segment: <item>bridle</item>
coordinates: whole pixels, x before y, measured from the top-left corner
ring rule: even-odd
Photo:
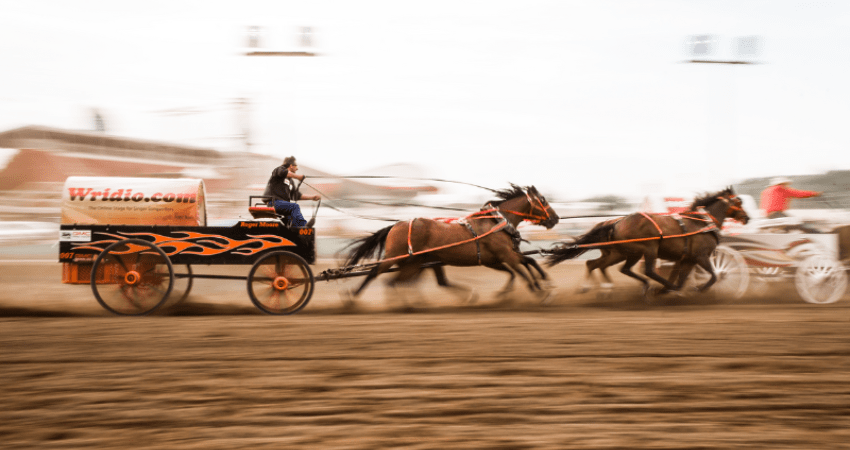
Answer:
[[[741,200],[737,196],[733,196],[727,197],[722,195],[719,199],[723,201],[728,207],[725,214],[728,218],[732,218],[733,214],[736,212],[740,212],[746,215],[746,213],[742,206]]]
[[[551,215],[537,194],[531,194],[527,189],[524,190],[530,209],[529,213],[523,213],[510,210],[503,210],[503,212],[510,213],[522,218],[522,220],[528,221],[534,224],[540,224],[550,219]],[[543,215],[536,214],[537,210],[542,211]]]

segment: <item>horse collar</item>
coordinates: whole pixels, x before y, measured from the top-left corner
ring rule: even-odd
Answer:
[[[502,212],[497,209],[495,212],[500,217],[501,221],[504,225],[503,229],[511,238],[514,245],[516,249],[518,249],[522,241],[521,235],[514,225],[512,225]]]

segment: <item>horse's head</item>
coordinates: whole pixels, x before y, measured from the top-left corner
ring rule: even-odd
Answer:
[[[526,192],[530,206],[530,214],[534,217],[530,221],[536,224],[541,225],[548,229],[552,228],[559,223],[559,217],[555,211],[542,194],[541,195],[533,185],[526,189]]]
[[[692,212],[703,207],[715,217],[719,220],[718,225],[727,218],[738,221],[744,224],[748,223],[749,217],[743,208],[743,203],[740,198],[736,195],[731,187],[727,188],[719,192],[701,197],[695,200],[691,207]]]
[[[747,224],[750,218],[744,209],[742,200],[732,192],[732,196],[723,198],[727,202],[726,218],[738,221],[745,225]]]
[[[549,230],[556,225],[559,221],[558,215],[548,203],[544,196],[538,192],[534,186],[525,187],[525,188],[512,184],[512,190],[496,191],[496,194],[503,200],[490,203],[496,206],[504,213],[510,213],[522,220],[528,221],[545,227]]]

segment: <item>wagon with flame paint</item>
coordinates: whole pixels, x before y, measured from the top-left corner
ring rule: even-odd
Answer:
[[[254,220],[240,220],[228,226],[206,226],[204,181],[187,179],[173,180],[134,178],[71,177],[67,180],[63,194],[62,223],[60,227],[59,260],[63,265],[63,283],[90,284],[97,301],[107,310],[120,315],[143,315],[180,302],[188,296],[195,278],[247,280],[247,288],[251,301],[263,312],[271,314],[293,314],[307,305],[313,293],[314,279],[310,266],[316,261],[315,229],[288,226],[257,198],[249,197],[249,208]],[[249,265],[250,269],[245,277],[193,273],[192,265]]]

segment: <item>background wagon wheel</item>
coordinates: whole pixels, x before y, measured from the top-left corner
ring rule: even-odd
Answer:
[[[159,248],[150,242],[139,239],[129,239],[116,242],[108,246],[96,259],[92,268],[91,286],[97,301],[106,309],[118,315],[135,316],[149,314],[164,304],[168,298],[174,285],[173,267],[167,255]]]
[[[190,265],[186,264],[185,266],[185,270],[181,270],[179,265],[174,265],[175,274],[174,275],[174,284],[170,295],[166,303],[166,307],[169,307],[178,305],[187,299],[191,291],[193,284],[193,273]]]
[[[727,246],[722,245],[717,247],[711,256],[710,260],[717,278],[715,284],[708,289],[720,301],[729,299],[738,300],[746,293],[749,282],[749,269],[742,255],[737,251]],[[691,278],[695,286],[699,286],[710,280],[710,275],[698,265],[694,270]]]
[[[251,268],[248,278],[248,292],[252,302],[261,310],[266,313],[283,315],[292,314],[302,309],[309,301],[313,293],[314,280],[312,272],[306,261],[298,255],[288,252],[274,252],[261,257]]]
[[[827,304],[836,302],[846,293],[848,278],[842,263],[829,256],[825,255],[812,255],[801,262],[795,274],[795,286],[800,296],[808,303]]]

